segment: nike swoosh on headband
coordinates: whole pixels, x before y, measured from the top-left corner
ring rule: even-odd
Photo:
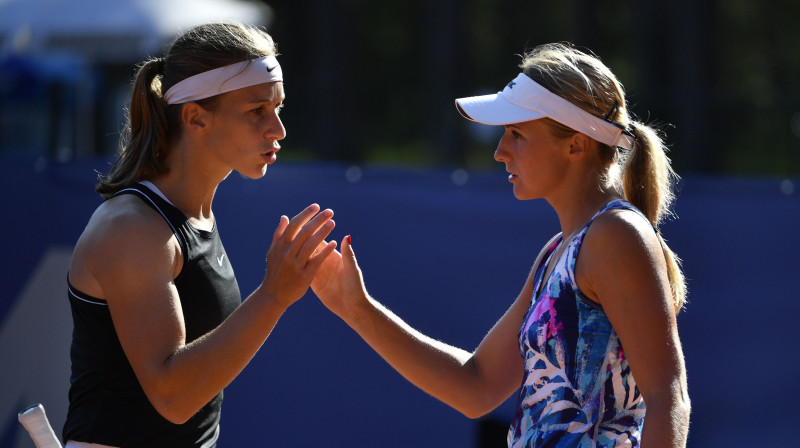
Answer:
[[[271,55],[257,59],[239,62],[200,73],[185,79],[175,84],[164,94],[164,98],[168,104],[180,104],[207,98],[224,93],[268,82],[283,81],[282,71],[276,57]]]

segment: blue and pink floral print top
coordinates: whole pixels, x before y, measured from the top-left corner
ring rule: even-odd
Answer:
[[[550,246],[535,272],[532,304],[525,317],[519,335],[520,352],[526,363],[515,417],[510,427],[507,440],[509,447],[557,447],[561,448],[638,447],[645,414],[645,405],[634,380],[618,337],[600,305],[587,298],[577,286],[574,269],[585,233],[595,218],[608,210],[625,209],[641,213],[627,201],[617,200],[609,203],[595,215],[572,241],[557,261],[551,259],[563,236],[559,235]],[[549,263],[556,263],[549,278],[543,279]]]

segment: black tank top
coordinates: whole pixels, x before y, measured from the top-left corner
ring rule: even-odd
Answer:
[[[62,436],[65,442],[69,440],[123,447],[214,447],[218,436],[222,391],[184,424],[176,425],[163,418],[153,407],[144,393],[120,345],[106,302],[83,293],[67,284],[74,326],[71,350],[71,384],[69,392],[69,409]],[[186,343],[191,342],[220,325],[241,303],[241,296],[234,273],[218,234],[216,223],[210,232],[193,228],[183,213],[158,193],[140,183],[124,189],[114,195],[132,194],[137,196],[163,216],[179,242],[184,258],[182,270],[174,281],[179,294],[186,330]]]

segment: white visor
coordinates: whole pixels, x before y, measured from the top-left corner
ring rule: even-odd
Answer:
[[[281,68],[275,56],[266,56],[261,58],[248,61],[244,61],[203,72],[185,79],[175,84],[164,94],[164,98],[168,104],[179,104],[203,99],[235,90],[263,83],[278,81],[283,81]]]
[[[459,112],[468,119],[488,125],[504,125],[534,120],[547,117],[609,146],[629,149],[633,148],[633,137],[619,126],[589,113],[545,88],[531,79],[526,75],[521,73],[501,91],[495,94],[455,99]]]

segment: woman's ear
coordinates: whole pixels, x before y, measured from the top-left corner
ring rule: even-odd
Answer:
[[[575,132],[569,139],[570,141],[570,147],[569,156],[572,158],[583,158],[588,154],[591,143],[591,139],[584,134]]]
[[[208,128],[210,123],[211,115],[210,111],[204,108],[195,102],[188,102],[183,105],[181,112],[181,118],[186,130],[192,133],[204,133]]]

